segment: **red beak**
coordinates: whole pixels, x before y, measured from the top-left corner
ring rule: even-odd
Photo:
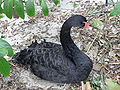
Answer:
[[[88,23],[89,22],[84,22],[85,24],[84,28],[89,29],[90,27]]]

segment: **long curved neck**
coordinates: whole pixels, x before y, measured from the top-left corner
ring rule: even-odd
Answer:
[[[72,58],[72,57],[80,51],[73,41],[70,35],[70,32],[72,27],[70,23],[68,22],[70,21],[66,21],[63,25],[61,29],[60,35],[60,39],[61,43],[66,55]]]
[[[60,36],[60,40],[64,51],[67,56],[68,57],[69,57],[72,62],[77,66],[79,66],[77,67],[81,66],[81,62],[84,63],[82,62],[90,61],[90,58],[85,54],[81,51],[79,49],[75,44],[70,35],[70,32],[73,24],[74,26],[78,25],[76,24],[77,22],[77,18],[76,20],[72,19],[67,19],[69,20],[66,20],[61,29]]]

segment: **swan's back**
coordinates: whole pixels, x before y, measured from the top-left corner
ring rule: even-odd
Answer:
[[[41,42],[40,44],[36,42],[32,43],[30,46],[29,45],[27,49],[22,50],[13,57],[19,62],[17,63],[20,63],[27,66],[29,65],[32,72],[37,76],[44,79],[51,81],[59,82],[63,82],[68,83],[73,82],[72,78],[77,74],[76,71],[76,65],[75,67],[74,62],[67,57],[66,56],[61,45],[55,43],[47,42]],[[68,79],[71,78],[71,80]],[[77,81],[77,78],[76,79]]]

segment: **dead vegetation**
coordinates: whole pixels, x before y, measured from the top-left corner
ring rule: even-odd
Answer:
[[[20,22],[16,24],[17,20],[13,21],[9,23],[9,21],[4,21],[0,20],[0,25],[1,29],[0,32],[0,36],[3,36],[13,47],[15,51],[16,52],[26,47],[33,41],[36,39],[41,42],[41,39],[45,39],[48,41],[59,43],[59,33],[62,23],[70,16],[74,14],[81,14],[87,17],[91,25],[93,25],[93,21],[97,19],[98,19],[103,22],[103,25],[98,28],[92,26],[92,30],[82,30],[80,31],[73,28],[72,35],[73,39],[80,49],[90,56],[94,63],[94,67],[87,81],[89,81],[89,82],[86,82],[86,88],[90,88],[88,89],[81,89],[84,90],[91,90],[89,84],[90,83],[92,90],[106,90],[106,79],[110,79],[115,80],[120,86],[120,16],[110,17],[108,15],[113,6],[112,5],[106,6],[100,3],[93,3],[85,2],[85,3],[78,1],[80,2],[76,2],[77,6],[77,7],[74,8],[69,10],[65,9],[61,9],[60,6],[56,7],[54,7],[50,5],[50,15],[47,17],[42,16],[41,12],[39,8],[40,7],[36,7],[37,13],[36,12],[36,17],[26,19],[28,20],[17,21]],[[28,76],[25,82],[24,78],[25,80],[26,76],[21,74],[25,74],[26,70],[25,70],[17,65],[11,64],[11,75],[8,77],[0,77],[0,86],[1,90],[17,90],[15,89],[25,90],[29,88],[32,90],[40,90],[50,88],[55,88],[59,89],[63,90],[70,90],[67,88],[71,87],[72,90],[81,90],[79,89],[84,87],[84,83],[81,88],[80,85],[63,85],[61,89],[61,85],[57,85],[60,87],[56,87],[56,85],[48,83],[48,86],[44,85],[39,85],[41,81],[40,79],[35,82],[29,83],[31,82],[27,82],[31,75],[30,71],[28,71],[26,75],[28,75]],[[36,76],[35,78],[32,74],[32,79],[29,81],[35,81],[36,78],[38,79]],[[22,78],[23,81],[19,80]],[[47,81],[42,81],[45,82]]]

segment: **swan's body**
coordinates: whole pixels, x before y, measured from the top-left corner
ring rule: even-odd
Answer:
[[[60,39],[62,46],[61,45],[49,42],[42,42],[39,44],[36,42],[32,43],[27,49],[22,50],[18,53],[16,55],[14,58],[20,63],[24,64],[25,65],[29,65],[32,72],[37,76],[43,79],[55,82],[64,83],[77,83],[87,78],[91,70],[92,70],[93,64],[89,57],[86,55],[81,51],[78,48],[74,43],[70,36],[70,30],[72,26],[77,26],[84,27],[85,24],[81,22],[86,22],[86,18],[82,16],[78,15],[75,15],[71,17],[63,24],[60,35]]]

